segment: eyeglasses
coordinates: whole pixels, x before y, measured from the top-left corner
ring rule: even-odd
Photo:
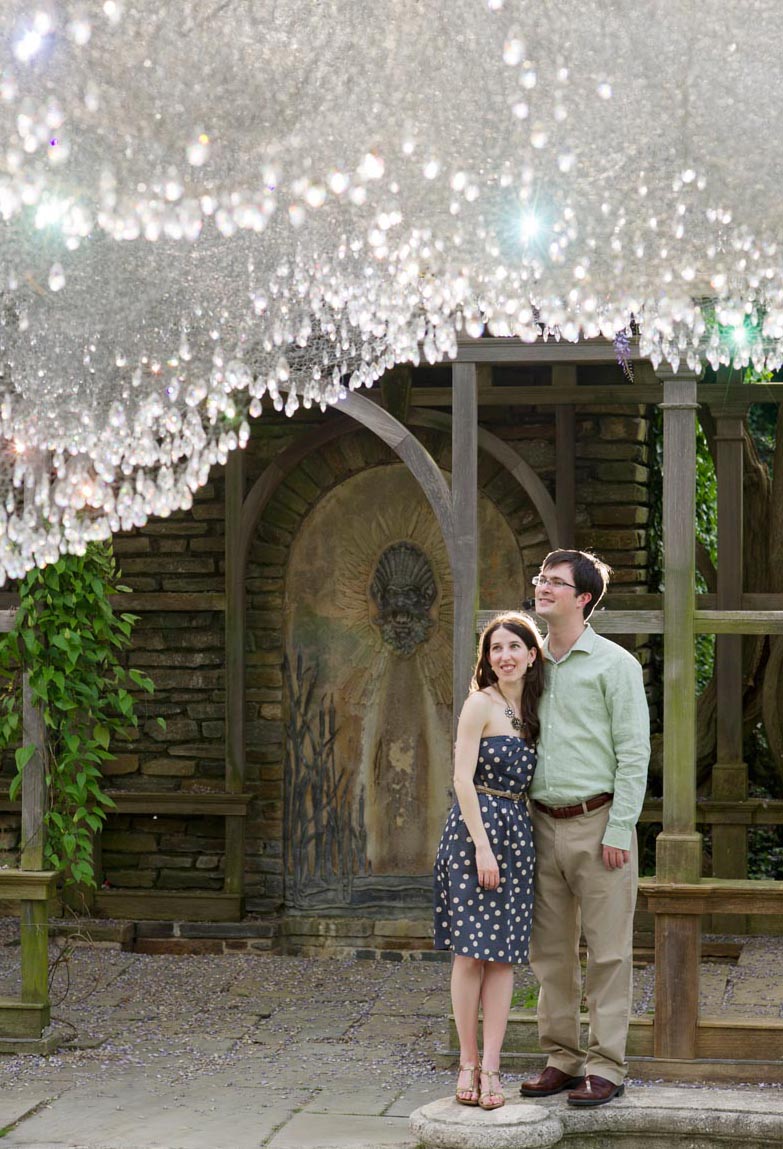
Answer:
[[[565,587],[569,587],[573,589],[577,589],[575,585],[566,582],[558,577],[550,578],[542,574],[540,574],[532,577],[531,581],[534,586],[544,587],[548,586],[556,590]]]

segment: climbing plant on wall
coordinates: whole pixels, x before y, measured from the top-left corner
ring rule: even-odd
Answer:
[[[68,881],[95,886],[92,857],[92,835],[100,829],[113,802],[103,788],[101,764],[112,757],[111,739],[129,737],[137,724],[132,688],[151,693],[155,687],[147,675],[124,666],[123,653],[129,647],[136,616],[114,610],[108,596],[127,589],[118,585],[118,573],[109,545],[91,544],[84,556],[66,556],[43,569],[32,569],[19,584],[20,603],[10,632],[0,637],[0,677],[5,684],[0,700],[0,747],[15,746],[22,737],[22,674],[26,672],[33,702],[41,706],[46,736],[45,758],[48,806],[45,816],[45,858],[48,866],[64,873]],[[16,772],[10,788],[12,798],[19,792],[24,769],[35,751],[32,745],[20,745],[15,752]]]

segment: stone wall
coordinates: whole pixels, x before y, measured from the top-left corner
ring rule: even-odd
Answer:
[[[154,696],[138,695],[139,731],[131,746],[116,743],[117,758],[103,768],[112,788],[124,790],[197,792],[224,788],[225,762],[224,618],[222,610],[191,608],[186,611],[142,612],[136,625],[129,663],[149,675],[156,685]],[[103,879],[111,888],[220,889],[224,849],[223,819],[212,817],[184,817],[112,814],[102,838]],[[124,580],[134,593],[222,594],[224,589],[224,510],[223,475],[219,473],[197,496],[192,510],[146,524],[145,528],[115,537],[114,547]],[[165,730],[156,720],[165,719]]]

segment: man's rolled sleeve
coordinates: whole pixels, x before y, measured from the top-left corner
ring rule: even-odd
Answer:
[[[618,667],[606,697],[617,764],[613,804],[602,844],[624,850],[630,850],[634,828],[639,819],[645,795],[650,752],[649,715],[641,667],[634,659],[625,659]]]

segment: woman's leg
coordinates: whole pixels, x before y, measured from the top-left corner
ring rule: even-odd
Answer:
[[[478,1047],[478,1014],[482,980],[482,967],[484,963],[479,960],[458,955],[453,958],[451,977],[451,989],[452,1005],[460,1046],[460,1066],[478,1066],[480,1062]],[[472,1100],[474,1105],[478,1098],[475,1076],[467,1073],[460,1073],[457,1090],[462,1100]]]
[[[484,969],[481,992],[481,1000],[483,1020],[483,1054],[482,1065],[484,1069],[499,1070],[500,1055],[508,1021],[514,982],[513,966],[509,963],[493,962],[484,962]]]

